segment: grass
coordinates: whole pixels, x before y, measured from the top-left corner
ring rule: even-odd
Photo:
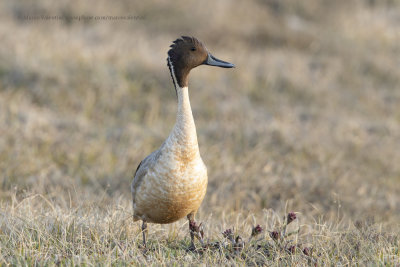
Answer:
[[[124,1],[113,5],[103,0],[96,5],[86,2],[75,4],[42,0],[34,2],[2,1],[0,11],[0,134],[0,262],[6,265],[218,265],[364,265],[395,266],[400,264],[399,222],[400,218],[400,132],[398,46],[399,40],[398,1],[337,1],[330,3],[319,1],[251,1],[244,3],[206,3],[178,1],[173,5],[158,1],[151,3]],[[139,223],[133,224],[129,185],[139,161],[161,144],[174,124],[176,108],[175,95],[166,66],[166,53],[171,42],[182,34],[197,36],[216,57],[233,63],[238,67],[233,70],[198,68],[191,73],[190,94],[202,156],[208,168],[209,178],[208,192],[197,217],[205,225],[205,236],[209,246],[196,252],[188,252],[189,241],[188,226],[185,220],[169,225],[149,225],[149,251],[145,255],[140,247],[141,236]],[[71,15],[138,15],[140,19],[128,21],[23,20],[25,14]],[[295,212],[297,219],[289,224],[286,234],[282,233],[288,212]],[[252,229],[258,224],[264,230],[249,241]]]
[[[56,204],[42,195],[35,194],[18,201],[14,195],[10,206],[3,207],[1,235],[2,251],[2,261],[7,264],[18,265],[131,265],[139,265],[202,264],[213,265],[217,264],[262,265],[352,265],[357,264],[390,265],[397,262],[399,255],[398,245],[400,241],[396,235],[388,233],[369,222],[357,221],[354,227],[342,222],[315,222],[311,224],[303,224],[301,215],[297,214],[297,218],[288,223],[287,217],[282,217],[273,210],[264,210],[257,220],[254,215],[244,215],[237,212],[221,216],[216,224],[211,224],[212,218],[206,219],[206,241],[208,246],[202,249],[197,243],[198,250],[194,252],[187,251],[190,242],[187,233],[187,222],[182,222],[169,226],[151,226],[149,236],[149,249],[145,253],[140,246],[141,240],[140,230],[132,226],[130,212],[126,211],[127,201],[120,198],[115,201],[114,205],[100,205],[104,196],[99,198],[99,202],[77,201],[74,207],[68,207],[71,203],[64,199],[56,199],[64,202],[65,207]],[[229,223],[234,227],[223,231]],[[255,228],[257,222],[262,223],[262,227]]]

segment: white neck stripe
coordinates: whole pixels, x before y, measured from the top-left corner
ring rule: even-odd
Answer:
[[[174,67],[171,60],[170,59],[169,55],[167,59],[168,60],[168,64],[170,69],[171,74],[175,88],[175,89],[179,86],[177,82],[174,70]]]

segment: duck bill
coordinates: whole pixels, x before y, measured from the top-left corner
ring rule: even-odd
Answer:
[[[216,58],[212,55],[209,53],[207,58],[204,62],[203,64],[206,65],[215,66],[225,68],[234,68],[235,66],[234,64],[227,62],[221,60]]]

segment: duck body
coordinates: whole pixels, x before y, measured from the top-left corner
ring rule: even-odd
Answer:
[[[155,151],[145,158],[137,169],[131,189],[133,197],[134,217],[135,220],[146,220],[147,222],[163,224],[174,222],[192,213],[196,213],[206,193],[207,183],[207,169],[200,155],[197,139],[196,129],[190,105],[188,87],[183,88],[177,88],[178,102],[178,108],[176,124],[168,137],[158,150]]]
[[[194,236],[203,244],[203,233],[201,225],[197,225],[194,219],[195,215],[205,196],[208,182],[207,169],[200,155],[195,125],[190,104],[188,88],[188,77],[190,70],[201,65],[207,65],[228,68],[233,68],[233,64],[220,60],[211,55],[202,43],[193,37],[182,36],[182,38],[175,40],[168,51],[167,64],[169,68],[178,100],[178,108],[176,122],[170,134],[160,148],[149,155],[137,167],[131,187],[134,213],[133,217],[134,221],[142,220],[143,243],[146,248],[147,222],[163,224],[174,222],[186,216],[189,221],[189,227],[191,239],[191,248],[194,248]]]

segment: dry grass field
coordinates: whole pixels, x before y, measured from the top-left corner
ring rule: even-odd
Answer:
[[[351,266],[355,265],[400,266],[400,2],[395,0],[335,1],[314,0],[192,1],[117,1],[20,1],[6,0],[0,3],[0,262],[5,265],[25,266],[184,265]],[[208,192],[196,219],[204,223],[207,247],[194,252],[187,251],[190,241],[186,219],[170,225],[149,225],[149,250],[145,254],[140,246],[141,240],[140,224],[132,222],[130,184],[136,167],[143,158],[161,145],[175,122],[176,98],[166,63],[166,53],[171,42],[182,35],[192,35],[201,39],[215,56],[235,64],[235,69],[200,67],[191,72],[189,88],[202,157],[208,168],[209,180]],[[137,16],[129,19],[108,19],[95,16]],[[251,239],[252,228],[258,224],[264,229]],[[286,226],[288,212],[295,212],[297,218]]]

